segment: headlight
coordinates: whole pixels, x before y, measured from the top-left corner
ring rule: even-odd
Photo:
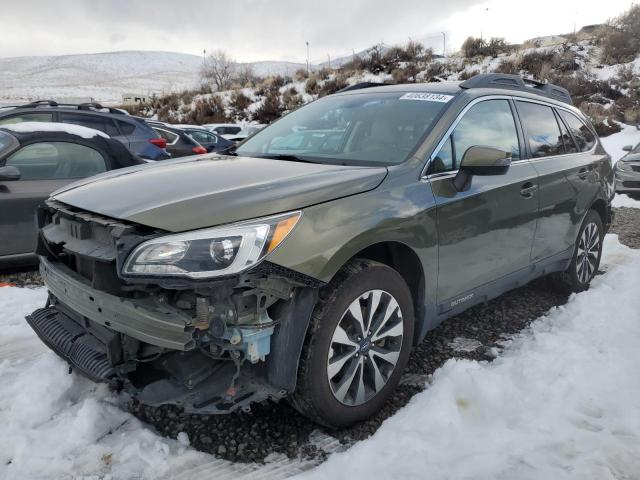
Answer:
[[[632,170],[631,166],[624,161],[621,160],[616,163],[616,167],[618,170],[627,171],[632,171]]]
[[[129,275],[185,276],[191,278],[208,278],[238,273],[256,264],[281,244],[296,225],[301,216],[301,211],[281,215],[186,233],[164,236],[144,242],[134,249],[125,262],[122,274]]]

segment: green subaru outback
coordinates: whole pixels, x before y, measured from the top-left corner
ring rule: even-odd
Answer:
[[[47,305],[26,318],[39,337],[82,375],[131,393],[147,405],[173,404],[193,413],[216,414],[248,409],[252,403],[287,398],[301,413],[326,426],[341,427],[366,419],[380,409],[400,380],[411,349],[439,322],[541,276],[553,273],[575,291],[586,290],[598,269],[604,235],[611,221],[610,199],[614,193],[612,164],[587,119],[573,106],[566,90],[553,85],[527,81],[518,76],[487,74],[462,82],[376,86],[359,84],[298,109],[253,136],[227,155],[205,155],[111,172],[79,182],[54,193],[38,211],[40,270],[50,293]]]

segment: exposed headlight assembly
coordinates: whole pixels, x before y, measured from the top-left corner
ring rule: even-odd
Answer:
[[[296,212],[190,232],[159,237],[140,244],[128,257],[123,268],[123,274],[141,276],[179,276],[197,279],[236,274],[253,266],[280,245],[293,229],[301,217],[301,212]]]

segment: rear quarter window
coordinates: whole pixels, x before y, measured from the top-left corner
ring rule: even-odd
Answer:
[[[116,122],[120,131],[122,135],[130,135],[134,133],[136,129],[136,125],[135,125],[131,123],[119,120],[116,120]]]
[[[562,119],[567,125],[575,140],[580,151],[585,152],[590,150],[596,145],[596,139],[594,135],[582,120],[581,120],[573,114],[566,111],[560,110],[559,113]]]

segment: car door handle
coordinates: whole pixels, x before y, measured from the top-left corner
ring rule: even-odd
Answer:
[[[531,182],[525,182],[527,183],[523,184],[520,191],[520,195],[527,198],[531,198],[535,192],[537,188],[537,185],[536,185]]]

